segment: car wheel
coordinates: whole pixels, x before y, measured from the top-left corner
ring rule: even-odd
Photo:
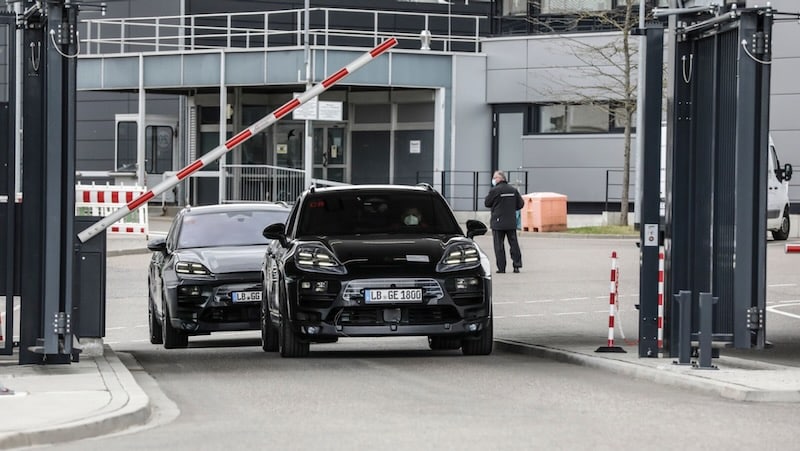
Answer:
[[[279,341],[279,349],[281,357],[306,357],[309,353],[309,343],[301,341],[298,335],[294,332],[291,329],[287,323],[286,317],[284,314],[280,322]]]
[[[164,349],[186,348],[188,345],[188,336],[172,327],[170,319],[170,315],[167,306],[163,307],[164,318],[162,324]]]
[[[476,339],[464,339],[462,342],[462,353],[465,355],[487,355],[491,354],[493,346],[493,321],[490,319],[488,324],[480,333]]]
[[[159,324],[156,318],[155,312],[153,310],[153,304],[151,296],[148,293],[148,318],[150,337],[150,344],[163,344],[163,332],[161,324]]]
[[[261,304],[261,329],[262,349],[266,352],[275,352],[279,350],[279,339],[277,331],[273,325],[272,325],[266,300],[263,300]]]
[[[428,339],[428,343],[431,350],[454,350],[459,349],[462,345],[462,341],[460,338],[429,336]]]
[[[789,214],[788,209],[785,209],[784,212],[780,228],[772,232],[773,239],[782,241],[788,239],[790,230],[790,218]]]

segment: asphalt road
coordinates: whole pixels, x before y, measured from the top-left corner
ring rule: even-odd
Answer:
[[[179,408],[152,426],[123,435],[57,446],[67,450],[150,449],[377,449],[660,449],[681,444],[697,449],[797,449],[795,434],[800,412],[794,404],[744,404],[666,386],[625,378],[598,370],[497,351],[488,357],[464,357],[458,352],[430,352],[424,339],[343,339],[338,344],[313,346],[308,359],[284,359],[260,350],[257,332],[228,333],[190,339],[190,349],[168,351],[147,342],[146,309],[146,254],[108,259],[107,343],[120,353],[130,353],[156,382],[148,389],[155,400],[161,392]],[[607,330],[609,251],[617,250],[621,267],[621,321],[629,339],[637,338],[636,309],[638,252],[632,240],[523,238],[524,273],[495,276],[496,337],[523,338],[538,344],[603,344]],[[800,317],[800,293],[793,255],[783,255],[782,244],[770,242],[768,249],[768,326],[774,347],[757,355],[797,364]],[[172,403],[157,405],[159,411],[170,412]],[[491,246],[485,236],[480,244]]]

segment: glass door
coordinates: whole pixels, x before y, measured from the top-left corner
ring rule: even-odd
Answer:
[[[314,178],[339,182],[346,182],[347,178],[347,164],[345,140],[345,127],[338,125],[314,127],[314,153],[313,174]]]

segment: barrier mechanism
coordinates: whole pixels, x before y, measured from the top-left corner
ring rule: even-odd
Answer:
[[[614,331],[615,323],[616,305],[618,290],[618,275],[617,256],[616,251],[613,251],[611,257],[610,287],[609,300],[609,315],[608,328],[607,345],[605,346],[598,347],[595,352],[602,352],[625,353],[626,351],[620,347],[614,345]]]
[[[226,153],[265,129],[309,100],[319,95],[348,75],[354,72],[398,44],[397,38],[391,37],[322,81],[286,103],[249,127],[235,135],[222,145],[218,146],[159,184],[155,187],[81,232],[77,236],[81,242],[85,242],[131,212],[135,210],[156,196],[171,188],[190,175],[205,166],[217,160]]]
[[[75,187],[76,191],[75,200],[75,216],[96,216],[105,217],[129,203],[147,191],[146,187],[135,185],[97,185],[93,183],[89,186],[78,183]],[[121,235],[148,235],[148,210],[144,208],[133,212],[119,219],[108,228],[109,233]]]

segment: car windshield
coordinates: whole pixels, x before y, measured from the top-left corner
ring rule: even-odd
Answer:
[[[298,234],[320,236],[364,234],[460,234],[461,230],[451,213],[449,206],[440,198],[427,192],[377,192],[359,191],[346,193],[338,192],[318,193],[307,197],[299,219]]]
[[[288,212],[279,210],[274,211],[251,210],[247,211],[213,212],[187,215],[183,219],[178,238],[177,247],[182,248],[229,246],[264,245],[268,243],[267,239],[263,237],[262,232],[267,225],[278,222],[285,222]]]

